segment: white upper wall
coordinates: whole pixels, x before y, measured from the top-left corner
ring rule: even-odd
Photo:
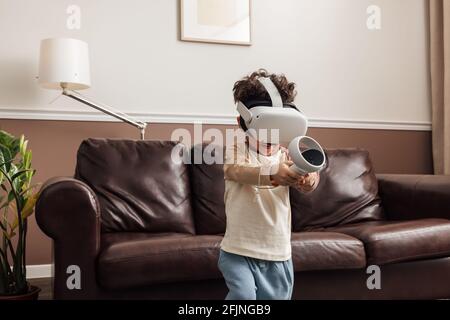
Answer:
[[[253,43],[251,47],[183,42],[178,40],[178,0],[70,0],[0,0],[0,107],[45,110],[90,110],[85,107],[64,97],[52,104],[48,104],[58,93],[38,88],[36,80],[40,39],[52,37],[71,37],[86,41],[90,44],[92,88],[81,93],[95,100],[110,104],[125,112],[195,115],[235,115],[231,89],[234,82],[242,76],[260,67],[266,68],[270,71],[285,73],[289,79],[298,83],[299,95],[296,102],[308,116],[315,119],[430,122],[430,99],[427,44],[427,0],[252,0]],[[367,8],[372,3],[382,8],[382,30],[372,32],[366,28]],[[66,28],[66,8],[72,4],[80,5],[82,12],[81,30],[71,31]]]

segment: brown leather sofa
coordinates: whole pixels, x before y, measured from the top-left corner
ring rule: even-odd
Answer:
[[[217,266],[219,246],[226,224],[223,199],[224,187],[222,166],[218,164],[183,164],[170,160],[176,142],[90,139],[83,142],[78,152],[75,178],[53,178],[43,188],[36,209],[36,216],[39,226],[54,241],[54,298],[59,299],[224,299],[227,290]],[[305,195],[291,189],[292,219],[292,242],[295,277],[294,299],[423,299],[450,298],[450,220],[450,177],[418,175],[374,175],[368,152],[358,149],[327,150],[327,166],[321,173],[321,183],[315,192]],[[368,265],[380,266],[381,289],[367,289]],[[67,285],[70,265],[80,266],[82,288],[70,290]],[[191,158],[201,159],[202,146],[192,149]]]

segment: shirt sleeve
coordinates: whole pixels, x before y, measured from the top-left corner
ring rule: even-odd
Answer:
[[[260,165],[251,164],[247,153],[245,144],[240,145],[236,143],[226,148],[224,166],[224,176],[225,180],[231,180],[239,183],[260,186],[272,186],[270,178],[270,169]]]

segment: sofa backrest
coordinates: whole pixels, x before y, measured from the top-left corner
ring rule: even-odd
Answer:
[[[304,195],[296,189],[291,188],[290,195],[292,214],[292,223],[294,231],[300,231],[367,221],[382,220],[384,216],[378,191],[378,185],[368,151],[360,149],[326,149],[327,166],[320,173],[320,183],[315,191]]]
[[[78,151],[75,178],[84,181],[93,189],[99,199],[101,211],[102,231],[107,232],[123,231],[134,232],[169,232],[194,233],[194,224],[190,198],[189,174],[187,165],[181,162],[175,162],[171,160],[171,155],[178,142],[162,141],[144,141],[97,139],[88,139],[83,142]]]
[[[191,150],[191,164],[190,166],[191,180],[192,204],[194,212],[194,217],[197,234],[220,234],[225,232],[226,224],[224,197],[225,186],[223,168],[223,164],[206,164],[202,155],[204,148],[208,146],[205,144],[194,146]],[[212,151],[211,156],[215,157],[215,151],[222,151],[221,157],[223,158],[224,147],[215,147]]]
[[[320,174],[321,181],[317,189],[313,193],[305,194],[291,188],[290,193],[292,212],[293,231],[299,231],[317,228],[328,227],[357,222],[379,220],[383,218],[383,214],[378,193],[378,186],[368,152],[360,149],[330,149],[325,150],[327,157],[327,164]],[[223,197],[224,193],[223,166],[217,164],[193,163],[190,168],[191,176],[192,206],[193,206],[197,234],[219,234],[225,232],[226,224],[225,210]],[[191,153],[199,152],[200,146],[196,146]]]

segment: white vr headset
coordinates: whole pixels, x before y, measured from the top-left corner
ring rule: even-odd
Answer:
[[[264,86],[270,97],[272,103],[265,101],[250,101],[245,104],[240,100],[237,104],[237,110],[241,117],[241,124],[245,124],[244,130],[250,135],[260,141],[267,143],[289,143],[289,153],[294,163],[293,169],[302,174],[314,172],[318,171],[325,166],[325,154],[321,146],[312,138],[305,136],[308,128],[308,121],[305,115],[292,104],[283,104],[281,96],[273,82],[268,78],[259,78],[260,83]]]

